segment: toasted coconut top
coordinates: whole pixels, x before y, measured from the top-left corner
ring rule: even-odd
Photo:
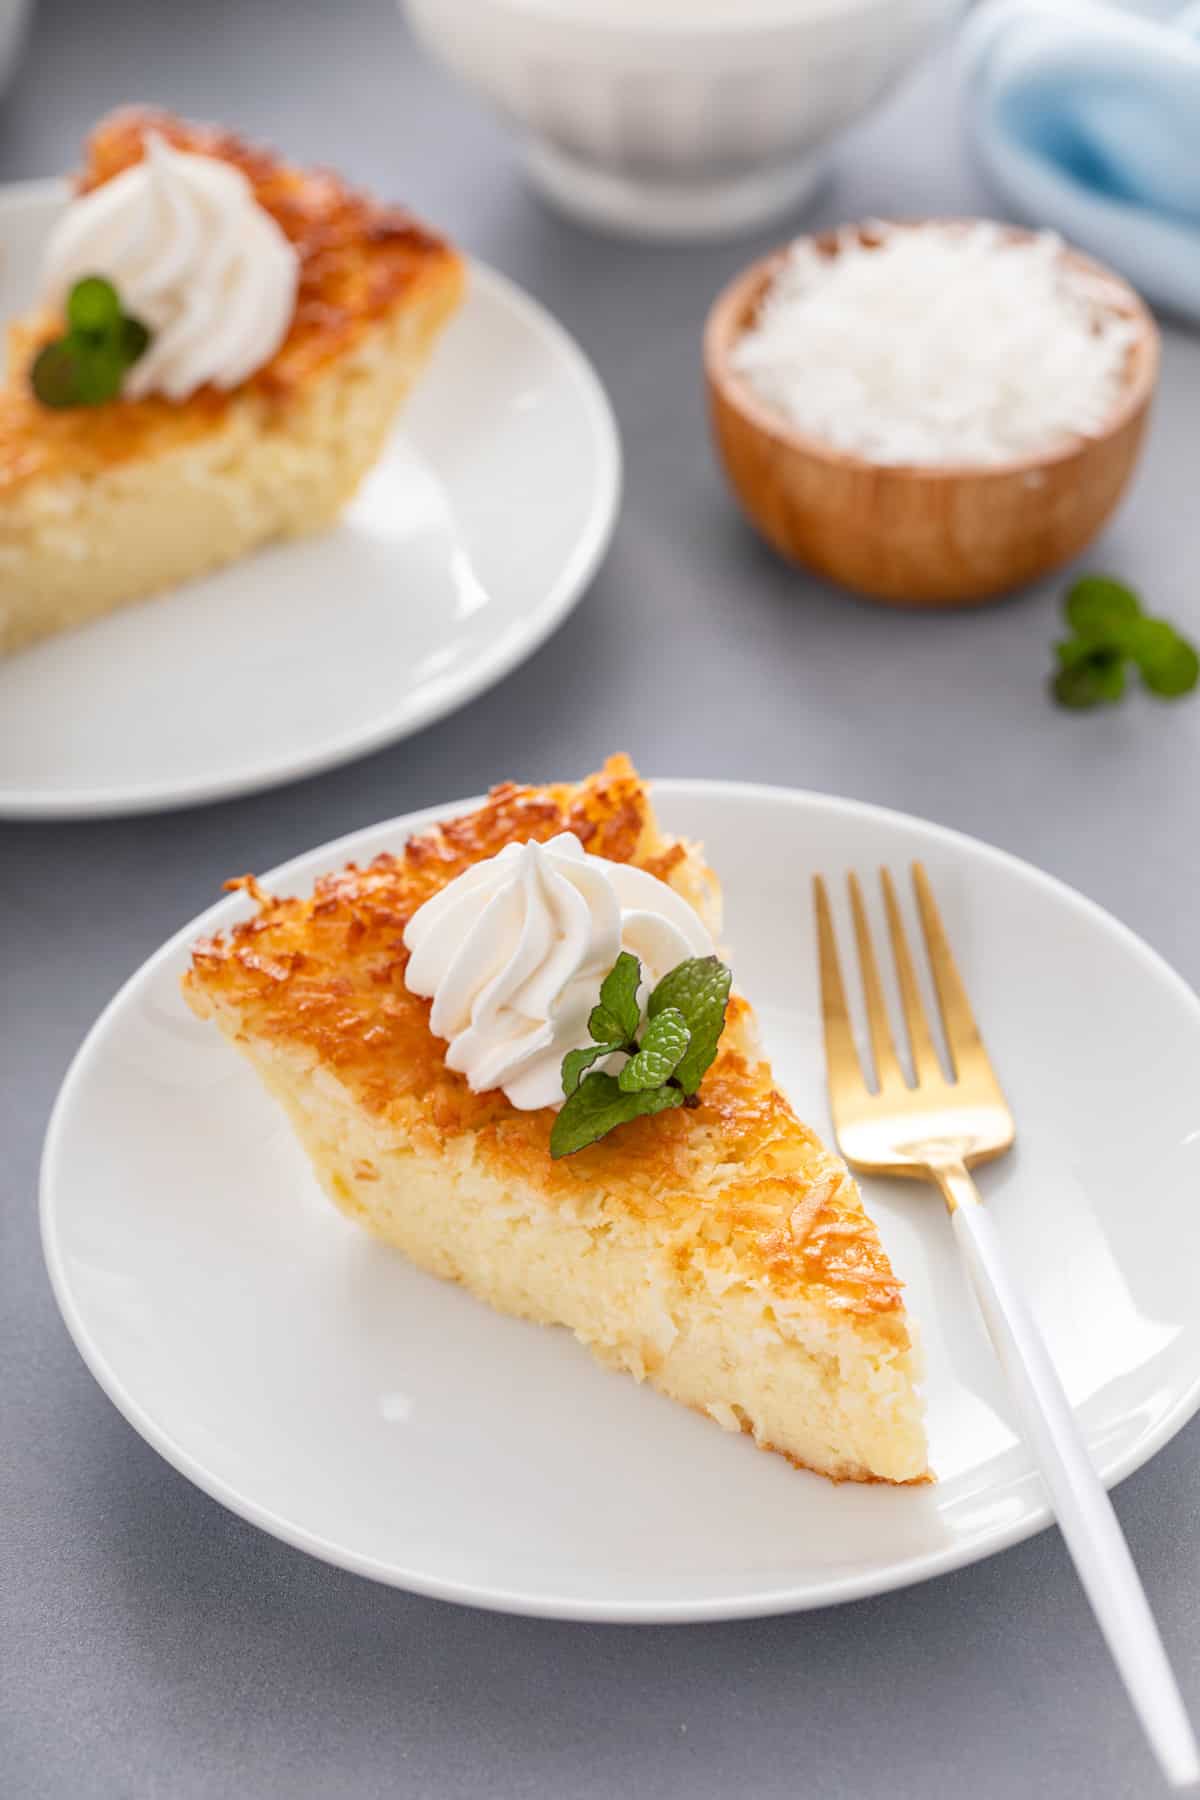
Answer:
[[[458,255],[399,208],[381,205],[323,169],[302,170],[218,127],[188,123],[166,112],[141,108],[118,111],[101,122],[89,138],[78,187],[88,192],[143,158],[145,136],[153,130],[178,149],[220,158],[243,171],[258,201],[276,220],[298,253],[300,268],[296,308],[290,330],[275,355],[242,386],[227,393],[207,386],[180,403],[157,396],[57,411],[41,406],[30,389],[29,370],[37,348],[61,328],[60,321],[41,316],[17,322],[9,332],[9,381],[0,396],[0,489],[11,488],[34,475],[98,472],[134,457],[201,438],[221,422],[234,398],[249,392],[282,409],[370,328],[409,304],[431,281],[460,288],[464,273]]]
[[[196,1012],[234,1014],[236,1035],[299,1054],[338,1079],[352,1099],[389,1135],[424,1153],[471,1160],[497,1177],[535,1188],[547,1204],[575,1204],[600,1217],[606,1209],[645,1220],[684,1274],[716,1291],[734,1281],[757,1285],[772,1306],[813,1301],[861,1315],[892,1315],[893,1332],[904,1333],[899,1284],[847,1170],[795,1116],[758,1051],[751,1008],[735,994],[717,1060],[703,1081],[699,1106],[632,1121],[576,1155],[554,1163],[548,1151],[552,1111],[517,1111],[499,1090],[476,1094],[444,1062],[445,1045],[429,1030],[430,1004],[406,988],[404,926],[425,900],[466,868],[510,844],[572,832],[589,852],[638,865],[672,884],[702,910],[710,910],[716,884],[696,849],[660,833],[646,788],[626,758],[618,757],[578,786],[498,786],[479,809],[421,832],[400,852],[320,878],[308,898],[276,898],[242,877],[259,908],[254,918],[197,945],[184,988]]]

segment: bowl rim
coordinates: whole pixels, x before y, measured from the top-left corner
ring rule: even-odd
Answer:
[[[680,43],[723,38],[745,38],[793,33],[812,22],[892,10],[897,0],[803,0],[803,5],[787,13],[780,0],[739,0],[736,11],[732,0],[724,15],[707,17],[649,18],[631,7],[626,17],[606,16],[598,9],[585,16],[571,10],[567,0],[485,0],[492,11],[574,34]],[[955,0],[906,0],[913,14],[926,13],[933,19],[952,10]],[[405,12],[423,0],[398,0]]]
[[[762,435],[812,459],[878,480],[889,477],[928,482],[1007,480],[1066,464],[1113,437],[1150,404],[1160,367],[1161,334],[1149,308],[1130,283],[1106,265],[1061,239],[1061,252],[1073,266],[1100,280],[1111,291],[1113,310],[1128,315],[1140,328],[1131,350],[1122,392],[1103,430],[1090,435],[1077,434],[1052,449],[997,463],[884,463],[838,447],[796,428],[762,401],[729,364],[730,351],[770,283],[796,246],[809,243],[833,256],[846,232],[856,232],[864,243],[877,240],[882,231],[938,225],[994,225],[1012,240],[1032,240],[1043,232],[1008,221],[964,215],[872,218],[797,236],[744,268],[719,292],[708,313],[703,333],[703,359],[709,390]]]

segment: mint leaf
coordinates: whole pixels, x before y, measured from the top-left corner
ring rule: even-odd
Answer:
[[[110,282],[98,276],[81,278],[71,289],[66,306],[67,321],[72,332],[87,336],[106,338],[116,333],[121,323],[121,309],[116,291]]]
[[[1096,646],[1078,637],[1059,641],[1054,646],[1057,659],[1061,667],[1066,668],[1073,666],[1077,663],[1091,659],[1096,653]]]
[[[565,1054],[561,1078],[566,1098],[550,1134],[550,1152],[555,1159],[570,1155],[605,1136],[622,1122],[683,1106],[695,1092],[714,1058],[724,1022],[732,975],[716,956],[688,959],[662,978],[650,998],[646,1025],[639,1045],[641,965],[636,957],[624,951],[600,989],[600,1000],[590,1016],[589,1028],[597,1042]],[[629,1058],[616,1078],[591,1066],[603,1058],[624,1052]]]
[[[125,365],[119,354],[108,346],[92,350],[78,362],[76,377],[76,400],[78,404],[91,406],[103,404],[116,398],[120,391]]]
[[[126,366],[130,366],[139,359],[148,347],[151,336],[150,331],[140,319],[127,315],[121,319],[117,337],[120,352]]]
[[[46,344],[37,354],[31,369],[31,384],[36,397],[45,406],[56,409],[69,408],[79,403],[76,398],[79,378],[79,356],[69,339],[63,338]]]
[[[627,1044],[635,1039],[640,1022],[638,991],[641,981],[641,967],[639,958],[624,950],[601,985],[598,1005],[589,1016],[589,1032],[596,1042]]]
[[[1148,667],[1145,663],[1140,664],[1144,685],[1158,697],[1167,698],[1181,697],[1194,690],[1200,677],[1200,657],[1192,644],[1182,638],[1178,638],[1170,655]]]
[[[1078,637],[1096,645],[1111,647],[1125,644],[1131,629],[1141,619],[1141,605],[1134,591],[1112,578],[1100,575],[1087,575],[1076,581],[1066,596],[1064,607],[1067,620]]]
[[[620,1124],[641,1116],[651,1115],[681,1106],[684,1101],[684,1093],[678,1087],[662,1087],[634,1093],[622,1091],[615,1077],[594,1071],[586,1076],[558,1113],[550,1137],[550,1154],[556,1160],[575,1153],[600,1139]]]
[[[708,957],[686,959],[664,976],[650,995],[647,1005],[647,1016],[652,1019],[668,1008],[678,1008],[691,1029],[713,1004],[714,995],[727,996],[730,984],[730,970],[714,955]]]
[[[562,1069],[562,1081],[563,1091],[568,1097],[575,1092],[587,1070],[597,1061],[626,1048],[623,1042],[598,1043],[568,1052],[564,1058]]]
[[[1058,651],[1061,667],[1051,684],[1054,697],[1060,705],[1073,710],[1082,710],[1118,701],[1122,696],[1125,686],[1124,658],[1120,650],[1080,646],[1077,653],[1072,645],[1059,645]]]
[[[64,335],[44,345],[33,361],[29,376],[34,394],[42,404],[52,408],[101,405],[118,397],[126,370],[144,353],[152,336],[143,322],[122,313],[117,292],[107,280],[94,276],[85,278],[73,285],[66,303],[68,328]]]
[[[619,1070],[618,1083],[623,1092],[640,1092],[662,1086],[673,1074],[689,1047],[691,1035],[682,1013],[677,1008],[665,1008],[650,1020],[642,1037],[640,1050]]]
[[[1131,645],[1131,653],[1139,668],[1144,684],[1159,697],[1172,698],[1179,697],[1194,689],[1200,676],[1200,660],[1194,647],[1166,621],[1147,618],[1139,621]]]
[[[1194,690],[1200,682],[1200,651],[1167,621],[1145,615],[1136,592],[1108,576],[1090,575],[1080,578],[1065,595],[1064,610],[1075,635],[1055,645],[1059,668],[1049,683],[1054,698],[1065,707],[1079,711],[1119,701],[1125,692],[1127,662],[1136,663],[1147,690],[1162,698],[1177,698]]]
[[[668,1009],[678,1009],[690,1033],[690,1043],[672,1076],[686,1095],[695,1093],[714,1059],[723,1028],[732,979],[731,971],[715,956],[690,959],[680,964],[660,981],[648,1001],[648,1016],[652,1021]]]

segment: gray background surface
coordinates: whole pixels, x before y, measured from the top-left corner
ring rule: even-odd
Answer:
[[[703,249],[646,250],[588,237],[548,214],[520,183],[503,133],[415,55],[389,1],[43,4],[21,78],[0,112],[0,179],[41,175],[71,164],[86,125],[110,104],[143,97],[232,123],[399,196],[545,300],[592,355],[614,403],[628,459],[625,509],[605,568],[566,627],[522,670],[454,719],[341,772],[231,805],[136,821],[0,827],[0,1133],[4,1234],[0,1328],[0,1787],[8,1800],[365,1796],[719,1797],[1148,1796],[1160,1787],[1056,1533],[914,1590],[828,1612],[756,1623],[667,1629],[594,1628],[493,1617],[386,1590],[312,1562],[229,1515],[174,1473],[124,1423],[86,1373],[56,1315],[37,1247],[34,1186],[45,1119],[68,1060],[96,1012],[148,952],[213,898],[228,871],[267,867],[333,835],[498,779],[584,772],[612,747],[628,747],[647,771],[791,783],[891,804],[973,832],[1062,875],[1130,924],[1197,983],[1195,779],[1200,703],[1160,707],[1140,697],[1102,717],[1067,717],[1048,706],[1042,684],[1055,627],[1056,585],[975,615],[933,618],[876,611],[797,577],[762,552],[733,515],[708,455],[697,355],[700,324],[715,290],[769,239]],[[1170,331],[1160,401],[1139,483],[1093,559],[1142,583],[1157,608],[1200,629],[1196,432],[1200,340]],[[845,145],[816,217],[988,208],[963,151],[946,59],[939,58]],[[1200,1714],[1199,1421],[1118,1492],[1116,1503],[1193,1708]]]

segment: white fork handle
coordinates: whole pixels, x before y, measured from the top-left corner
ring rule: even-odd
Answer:
[[[1058,1522],[1109,1648],[1169,1783],[1179,1788],[1200,1781],[1196,1741],[1143,1588],[1110,1500],[1095,1472],[1058,1374],[1022,1293],[1009,1274],[997,1232],[969,1177],[952,1183],[953,1228],[998,1358],[1017,1402],[1025,1435],[1046,1483]]]

